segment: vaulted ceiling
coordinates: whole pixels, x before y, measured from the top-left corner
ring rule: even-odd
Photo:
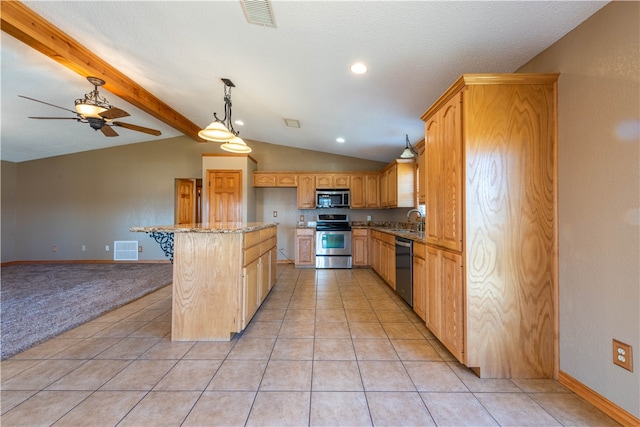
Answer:
[[[186,143],[197,143],[195,133],[213,120],[213,112],[223,114],[223,78],[230,78],[236,86],[232,89],[233,117],[245,121],[239,132],[250,146],[252,140],[388,162],[399,155],[407,133],[412,144],[422,140],[424,131],[420,116],[461,73],[513,72],[604,6],[607,2],[567,1],[402,1],[304,2],[275,1],[271,3],[275,27],[249,24],[240,1],[29,1],[22,3],[44,21],[23,23],[24,29],[15,29],[3,0],[1,51],[1,159],[16,162],[177,136],[187,135]],[[119,128],[117,137],[108,138],[84,124],[69,120],[33,120],[30,116],[66,117],[74,114],[17,96],[22,95],[73,110],[73,101],[94,89],[85,78],[90,74],[108,81],[100,92],[112,104],[131,114],[119,120],[162,131],[161,137]],[[33,34],[47,26],[64,33],[38,42]],[[357,60],[366,64],[369,72],[355,76],[348,68]],[[299,120],[300,128],[287,127],[284,119]],[[80,50],[63,41],[64,36],[81,46]],[[47,56],[32,47],[45,44]]]

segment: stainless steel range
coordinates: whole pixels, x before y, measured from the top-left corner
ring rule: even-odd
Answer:
[[[316,223],[316,268],[352,268],[351,240],[351,227],[349,223],[349,216],[344,214],[319,214]]]

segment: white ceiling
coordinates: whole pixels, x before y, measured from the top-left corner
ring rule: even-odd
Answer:
[[[563,1],[407,1],[300,2],[272,1],[276,28],[248,24],[239,1],[25,1],[28,7],[81,43],[190,120],[203,127],[211,122],[213,111],[223,114],[223,77],[231,79],[236,86],[232,91],[233,117],[246,123],[237,129],[245,140],[254,140],[387,162],[399,155],[407,133],[413,144],[423,139],[424,130],[420,116],[461,73],[513,72],[604,6],[607,2]],[[86,125],[69,120],[32,120],[28,116],[72,117],[71,113],[17,97],[22,94],[73,110],[73,101],[94,88],[82,77],[2,32],[1,61],[1,159],[16,162],[176,136],[181,133],[104,90],[100,91],[112,104],[132,114],[121,121],[161,130],[159,138],[118,127],[119,137],[107,138]],[[366,62],[369,72],[358,77],[348,70],[354,61]],[[299,119],[302,128],[286,128],[283,118]],[[347,141],[341,145],[335,141],[339,135]]]

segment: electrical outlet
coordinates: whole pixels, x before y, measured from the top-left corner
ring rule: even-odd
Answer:
[[[58,249],[56,245],[52,246],[52,252],[57,252]]]
[[[81,249],[83,252],[86,251],[86,247],[87,246],[83,245],[82,244]]]
[[[623,368],[633,372],[633,363],[632,346],[628,344],[613,339],[613,363]]]
[[[138,252],[141,252],[139,253],[143,252],[143,248],[142,245],[139,245],[138,248]]]
[[[273,211],[273,216],[274,218],[278,216],[278,212],[277,211]]]
[[[109,245],[105,245],[105,251],[109,251],[110,249]]]
[[[302,223],[304,220],[304,215],[300,215],[300,219],[299,219]]]

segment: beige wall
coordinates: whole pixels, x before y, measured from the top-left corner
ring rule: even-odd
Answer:
[[[640,108],[640,2],[612,2],[558,42],[517,71],[526,72],[560,72],[559,89],[558,162],[560,350],[560,369],[636,416],[640,416],[640,160],[639,134]],[[634,345],[633,374],[612,364],[612,338]]]
[[[18,163],[2,162],[2,262],[33,260],[109,260],[113,258],[113,240],[137,240],[143,247],[140,260],[166,260],[157,244],[145,234],[128,232],[130,226],[174,224],[174,178],[203,178],[203,154],[225,154],[216,143],[197,143],[185,137],[167,139]],[[246,141],[254,149],[250,156],[256,160],[258,170],[326,171],[381,170],[384,163],[251,141]],[[251,189],[246,191],[255,191],[255,200],[247,200],[248,220],[279,222],[279,259],[293,258],[293,233],[300,214],[305,215],[307,220],[315,220],[315,211],[298,211],[295,189]],[[370,214],[377,220],[403,218],[407,209],[397,210],[351,211],[353,219],[364,219]],[[255,168],[251,161],[245,178],[250,182],[249,171]],[[278,217],[273,219],[273,211],[278,211]],[[55,244],[57,252],[51,250]]]

